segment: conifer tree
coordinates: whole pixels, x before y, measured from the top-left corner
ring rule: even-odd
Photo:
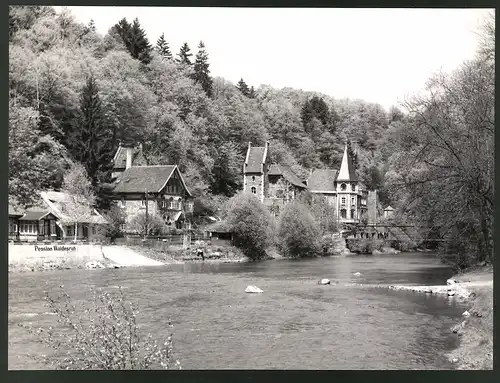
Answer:
[[[179,63],[185,64],[191,66],[192,64],[190,58],[192,55],[192,53],[190,53],[190,49],[187,43],[185,42],[181,47],[179,53],[176,55],[178,56],[177,61]]]
[[[197,48],[199,49],[196,58],[194,66],[194,71],[193,78],[196,83],[200,83],[207,96],[210,97],[212,96],[212,91],[213,83],[212,79],[209,74],[210,73],[208,59],[208,55],[205,50],[205,46],[201,40]]]
[[[239,82],[237,83],[237,87],[242,94],[246,97],[249,97],[250,91],[249,87],[247,85],[243,79],[241,78]]]
[[[248,97],[253,99],[256,98],[256,93],[254,87],[255,86],[251,86],[250,90],[249,91]]]
[[[124,18],[114,25],[112,29],[116,32],[118,33],[126,47],[130,51],[131,30],[131,26],[129,22]]]
[[[131,25],[125,18],[121,20],[113,27],[121,37],[131,56],[145,64],[147,64],[152,60],[151,54],[152,48],[146,36],[145,31],[141,27],[138,18],[135,19]]]
[[[112,169],[114,130],[107,124],[99,95],[99,90],[96,81],[93,76],[90,76],[82,90],[80,101],[80,106],[79,115],[76,121],[72,138],[71,151],[75,159],[82,163],[90,177],[93,186],[97,194],[97,202],[100,207],[107,207],[107,201],[109,201],[110,185],[112,181]]]
[[[160,55],[168,60],[172,60],[172,55],[169,46],[168,42],[166,41],[164,37],[164,33],[162,33],[162,34],[157,41],[155,49]]]
[[[141,27],[137,17],[133,22],[131,29],[131,44],[130,51],[132,56],[140,61],[145,64],[147,64],[152,60],[151,53],[152,49],[151,45],[147,39],[145,31]]]

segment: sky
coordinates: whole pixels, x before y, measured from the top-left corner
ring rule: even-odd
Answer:
[[[214,8],[138,7],[95,7],[77,6],[67,7],[79,22],[88,23],[92,18],[99,33],[106,34],[110,27],[124,17],[131,21],[137,16],[152,45],[163,32],[173,54],[177,53],[184,42],[188,42],[194,57],[200,40],[204,41],[209,57],[211,74],[236,83],[242,77],[249,86],[270,85],[276,88],[290,87],[307,91],[316,91],[338,98],[362,99],[366,101],[379,103],[387,109],[423,89],[428,78],[438,70],[450,71],[457,68],[462,62],[473,57],[477,46],[477,29],[488,10],[484,9],[304,9]]]

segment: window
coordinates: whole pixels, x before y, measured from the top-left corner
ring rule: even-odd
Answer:
[[[355,217],[355,210],[351,210],[351,218],[354,219]]]
[[[352,191],[355,191],[356,190],[356,186],[357,185],[353,184],[351,186]]]
[[[124,207],[126,206],[126,203],[123,197],[121,200],[121,206]]]
[[[346,218],[347,211],[345,210],[347,209],[341,209],[341,216],[342,218]]]
[[[284,196],[284,190],[280,189],[279,188],[276,192],[276,197],[279,198],[283,198]]]
[[[256,189],[257,188],[253,187],[252,186],[251,191],[253,194],[256,194]]]
[[[141,202],[141,206],[144,207],[146,206],[146,202],[145,199],[142,199]]]
[[[342,183],[341,186],[340,185],[342,191],[345,191],[347,187],[345,183]]]
[[[92,234],[95,235],[96,234],[96,230],[95,226],[92,226]]]
[[[345,204],[346,203],[346,199],[347,198],[343,197],[341,199],[341,204]]]
[[[252,181],[255,181],[255,176],[252,176]]]
[[[352,197],[351,200],[351,204],[354,205],[355,203],[355,197]]]

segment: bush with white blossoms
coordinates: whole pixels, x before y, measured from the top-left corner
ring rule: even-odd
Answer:
[[[23,325],[29,332],[38,336],[39,341],[54,349],[57,353],[54,357],[30,355],[55,369],[76,370],[83,369],[106,370],[176,369],[181,369],[180,362],[174,359],[173,353],[172,330],[165,342],[160,344],[150,335],[141,338],[135,316],[139,313],[130,303],[126,303],[122,289],[115,295],[99,290],[92,289],[92,301],[88,306],[83,305],[81,312],[77,310],[70,297],[61,285],[61,295],[55,299],[46,293],[46,301],[52,313],[58,316],[58,322],[62,324],[62,328],[33,328],[31,323],[27,326]],[[169,320],[166,324],[171,330],[173,326]],[[64,354],[59,357],[60,350],[67,350]]]

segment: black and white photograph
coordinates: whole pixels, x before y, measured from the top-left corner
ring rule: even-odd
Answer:
[[[12,5],[8,7],[8,370],[493,370],[493,272],[494,250],[495,10],[486,8],[325,8]]]

